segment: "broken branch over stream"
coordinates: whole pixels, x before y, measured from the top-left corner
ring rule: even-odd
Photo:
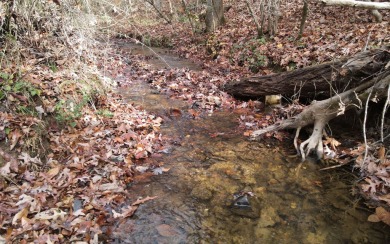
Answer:
[[[362,109],[365,103],[370,97],[379,100],[387,97],[387,88],[390,84],[390,55],[387,50],[383,50],[385,56],[385,60],[383,60],[381,69],[378,72],[370,74],[370,79],[364,79],[357,83],[359,85],[346,91],[336,94],[326,100],[318,101],[314,101],[299,114],[263,129],[257,130],[252,133],[252,138],[257,138],[263,134],[269,132],[284,129],[297,129],[294,144],[303,161],[310,153],[315,152],[318,157],[322,159],[323,153],[323,147],[322,138],[325,125],[332,119],[343,114],[348,110],[355,107]],[[342,67],[349,67],[350,71],[352,67],[360,67],[362,63],[364,68],[369,63],[374,60],[378,53],[373,56],[367,56],[365,61],[355,58],[349,59]],[[313,132],[311,136],[298,147],[297,140],[301,128],[313,124],[314,124]],[[360,70],[356,70],[352,72],[355,73]],[[289,75],[285,73],[284,75]]]

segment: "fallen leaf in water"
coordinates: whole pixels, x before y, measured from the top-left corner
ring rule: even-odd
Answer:
[[[215,138],[219,136],[226,134],[224,133],[220,133],[216,132],[218,133],[211,133],[210,136],[211,138]]]
[[[193,109],[189,109],[188,112],[194,119],[198,117],[200,113],[200,112],[197,111]]]
[[[371,214],[368,218],[368,221],[371,222],[380,222],[380,221],[379,217],[375,214]]]
[[[169,114],[174,117],[181,117],[182,115],[182,113],[180,109],[175,108],[171,108],[169,111]]]
[[[178,234],[176,230],[171,226],[166,224],[162,224],[156,227],[156,228],[158,232],[161,236],[168,237],[170,237]]]
[[[158,167],[152,170],[154,175],[158,175],[163,173],[166,172],[167,172],[171,169],[162,167]]]
[[[123,215],[122,214],[117,212],[113,209],[112,211],[114,219],[115,218],[123,217]]]
[[[159,175],[163,173],[162,169],[159,167],[157,168],[156,168],[152,170],[154,175]]]
[[[119,213],[114,210],[112,210],[113,214],[114,219],[115,218],[119,218],[120,217],[122,218],[131,217],[137,209],[139,207],[135,206],[129,206],[127,207],[123,209],[122,208],[122,213]]]
[[[149,168],[149,166],[136,166],[135,168],[138,172],[142,173],[146,172]]]
[[[387,195],[378,196],[378,200],[379,199],[386,202],[389,206],[390,204],[390,194],[385,194]]]
[[[368,217],[368,221],[373,222],[379,222],[381,221],[388,225],[390,225],[390,212],[388,212],[382,207],[377,207],[375,213],[371,215]]]
[[[341,143],[335,139],[331,137],[326,137],[326,140],[323,141],[323,144],[326,145],[330,145],[334,152],[335,150],[336,152],[336,147],[340,145],[341,145]]]
[[[132,202],[132,206],[138,205],[142,204],[146,202],[154,199],[158,197],[157,196],[151,197],[147,196],[146,198],[136,200],[133,204]]]

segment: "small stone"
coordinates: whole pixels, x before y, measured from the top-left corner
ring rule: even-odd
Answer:
[[[280,222],[281,220],[276,211],[273,207],[269,207],[262,209],[260,219],[258,225],[260,227],[271,227]]]
[[[266,242],[270,241],[271,236],[272,232],[267,228],[257,228],[255,231],[255,235],[259,242],[260,241]]]
[[[279,182],[275,179],[270,179],[268,182],[268,184],[273,185],[278,183]]]
[[[248,197],[245,193],[245,195],[239,197],[235,200],[234,205],[234,206],[242,208],[250,208],[250,204],[248,198]]]
[[[292,209],[296,209],[297,207],[297,203],[296,202],[292,202],[290,205],[290,206]]]
[[[192,196],[198,199],[203,200],[209,200],[212,196],[212,192],[210,190],[206,189],[203,187],[195,187],[191,192],[191,196]]]

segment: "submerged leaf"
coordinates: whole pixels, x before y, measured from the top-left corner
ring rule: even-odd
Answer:
[[[151,197],[147,196],[146,198],[140,199],[139,199],[133,203],[132,202],[132,206],[138,205],[142,204],[146,202],[154,199],[158,197],[157,196]]]
[[[171,226],[166,224],[162,224],[156,227],[156,228],[158,232],[161,236],[168,237],[170,237],[178,234],[176,230]]]

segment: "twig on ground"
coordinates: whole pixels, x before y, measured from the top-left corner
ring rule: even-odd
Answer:
[[[367,38],[365,46],[363,50],[364,51],[368,50],[367,49],[368,44],[370,39],[371,33],[371,31],[370,31]]]
[[[340,164],[327,167],[320,169],[320,171],[322,171],[332,169],[341,167],[346,165],[351,162],[353,161],[348,161],[348,162]]]
[[[12,183],[18,188],[21,190],[23,189],[13,180],[7,176],[3,175],[0,174],[0,177],[2,177],[6,180]]]

